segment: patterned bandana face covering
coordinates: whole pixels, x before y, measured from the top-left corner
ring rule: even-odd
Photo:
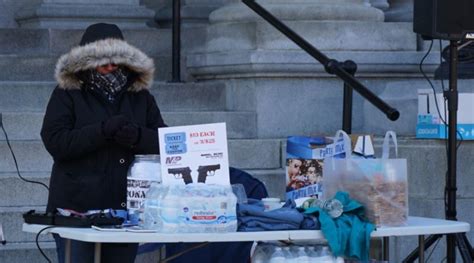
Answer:
[[[106,74],[101,74],[95,70],[90,70],[87,75],[88,79],[88,83],[91,87],[91,89],[95,89],[103,95],[110,102],[114,102],[116,96],[123,88],[127,82],[128,72],[122,68],[119,67],[118,69],[110,73]]]

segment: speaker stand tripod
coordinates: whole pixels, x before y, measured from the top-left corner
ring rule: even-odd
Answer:
[[[457,78],[458,48],[458,42],[451,39],[449,48],[450,52],[449,71],[449,90],[444,92],[448,102],[448,157],[448,169],[446,177],[445,194],[445,216],[446,220],[452,220],[457,221],[456,200],[456,194],[457,188],[456,184],[457,152],[457,119],[458,101]],[[447,263],[456,263],[456,245],[464,262],[473,262],[473,250],[465,233],[457,233],[455,234],[446,234],[447,246]],[[432,235],[422,242],[425,250],[444,235]],[[407,256],[403,262],[414,262],[419,256],[418,247]]]

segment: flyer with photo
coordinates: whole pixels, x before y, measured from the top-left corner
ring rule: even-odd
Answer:
[[[225,123],[216,123],[212,124],[207,124],[158,128],[159,136],[162,182],[165,185],[176,185],[194,183],[200,183],[224,185],[230,185],[226,125]]]

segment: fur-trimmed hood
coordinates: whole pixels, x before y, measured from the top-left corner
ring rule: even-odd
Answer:
[[[154,69],[154,61],[141,51],[123,40],[108,38],[109,39],[100,40],[81,46],[74,47],[70,52],[65,54],[60,57],[56,65],[55,72],[55,77],[61,89],[80,89],[81,82],[76,73],[84,70],[93,69],[101,65],[112,63],[125,66],[130,70],[136,73],[137,77],[133,84],[130,86],[129,90],[134,91],[139,91],[143,89],[149,89],[153,81]]]

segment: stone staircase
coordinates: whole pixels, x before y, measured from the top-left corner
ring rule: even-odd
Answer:
[[[165,82],[170,78],[170,31],[166,29],[124,31],[125,38],[154,58],[157,66],[156,81],[152,91],[168,125],[179,125],[218,122],[227,122],[230,164],[248,171],[265,183],[271,196],[284,197],[285,137],[289,135],[332,134],[340,127],[340,120],[342,83],[323,74],[310,76],[317,82],[309,82],[307,75],[284,81],[276,79],[273,86],[259,86],[258,80],[253,82],[251,89],[232,80],[224,81],[190,82],[175,84]],[[79,41],[82,30],[0,29],[0,111],[22,174],[26,178],[48,183],[52,160],[40,141],[39,132],[46,104],[55,84],[52,76],[57,57]],[[415,62],[424,54],[413,51],[387,53],[399,64],[383,63],[385,54],[368,66],[362,65],[362,81],[392,106],[399,109],[402,115],[399,121],[391,122],[358,95],[354,97],[354,131],[382,135],[387,129],[394,129],[399,135],[399,157],[408,159],[410,215],[444,218],[443,196],[446,166],[445,142],[440,140],[418,140],[414,138],[417,107],[416,89],[429,87],[419,74],[414,73]],[[35,235],[21,232],[22,214],[30,209],[41,210],[45,208],[47,192],[39,186],[20,181],[4,137],[0,134],[0,192],[3,197],[0,201],[0,221],[3,225],[8,244],[0,248],[0,262],[44,262],[34,243]],[[471,190],[474,183],[474,143],[467,141],[462,143],[458,153],[458,219],[474,224],[472,201],[474,194]],[[417,239],[399,238],[392,245],[391,262],[398,262],[416,245]],[[49,237],[43,236],[41,244],[50,258],[55,259],[54,245]],[[474,81],[459,81],[460,91],[470,91]],[[433,262],[440,262],[445,251],[438,248],[432,257]],[[302,119],[296,123],[290,116],[305,111]],[[391,66],[398,69],[396,76],[385,68]],[[353,53],[363,59],[369,54]],[[378,138],[375,143],[378,151],[381,143]],[[468,238],[474,241],[474,235],[469,232]],[[139,262],[150,262],[142,256]],[[287,118],[288,122],[280,121]]]

